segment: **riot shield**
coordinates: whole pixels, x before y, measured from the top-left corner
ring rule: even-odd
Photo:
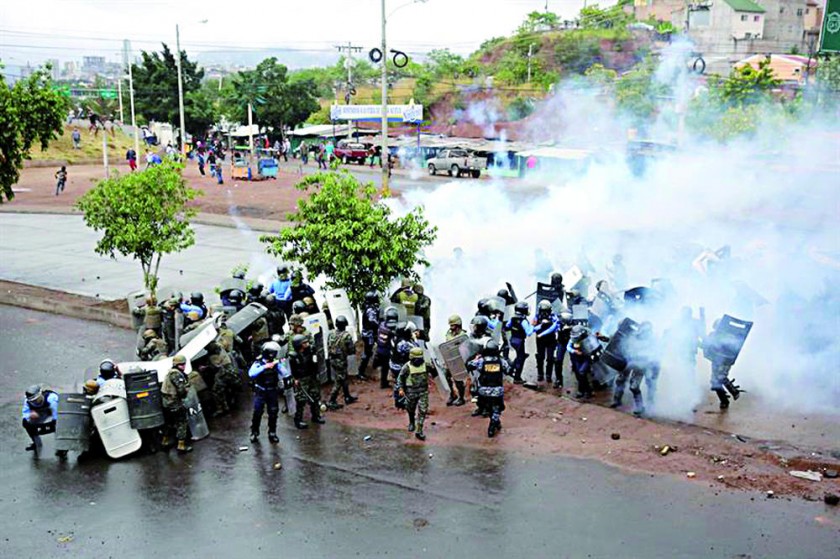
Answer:
[[[123,379],[117,378],[107,380],[102,384],[94,397],[93,404],[96,405],[97,403],[106,401],[112,399],[126,399],[126,393]]]
[[[585,275],[579,266],[573,265],[567,272],[563,274],[563,278],[567,291],[577,290],[581,292],[581,295],[586,296],[587,294],[581,291],[581,282],[585,279]]]
[[[245,330],[258,319],[267,313],[267,308],[259,303],[250,303],[228,319],[227,322],[228,327],[237,335],[241,334]]]
[[[572,320],[574,324],[578,324],[585,325],[588,323],[589,315],[589,306],[585,304],[577,304],[572,306]]]
[[[439,357],[434,357],[432,360],[432,364],[438,373],[435,379],[438,390],[445,401],[448,401],[449,395],[451,393],[451,389],[446,378],[445,372],[445,368]]]
[[[173,368],[173,360],[171,356],[166,358],[149,362],[122,362],[117,365],[120,370],[129,371],[134,368],[147,371],[153,371],[157,374],[158,381],[162,383],[169,371]]]
[[[316,346],[322,348],[324,356],[328,354],[328,348],[327,346],[329,329],[328,328],[326,317],[323,313],[316,313],[303,318],[305,328],[316,340]],[[320,335],[320,340],[318,339]]]
[[[145,303],[146,296],[144,291],[137,291],[127,294],[126,299],[128,306],[129,313],[132,323],[132,328],[135,330],[143,326],[143,313],[135,314],[135,309],[141,309],[145,307],[146,301]]]
[[[421,332],[425,330],[425,322],[423,317],[414,315],[409,315],[406,317],[406,321],[414,323],[417,328],[417,330]]]
[[[192,440],[199,440],[209,435],[209,430],[203,412],[202,406],[195,388],[191,386],[185,399],[184,404],[187,409],[187,417]]]
[[[174,316],[174,335],[175,347],[176,349],[181,347],[180,338],[185,326],[184,316],[180,309],[177,309],[173,312]]]
[[[348,330],[351,334],[353,341],[356,342],[358,338],[356,316],[355,312],[344,289],[328,290],[325,295],[328,308],[334,323],[336,316],[342,315],[349,321]]]
[[[625,318],[619,325],[617,330],[613,335],[603,352],[601,356],[600,361],[619,372],[623,371],[627,367],[629,355],[627,353],[628,344],[631,337],[635,336],[638,331],[639,327],[638,323],[629,318]]]
[[[228,293],[235,289],[239,290],[244,293],[247,293],[247,284],[246,280],[238,278],[227,278],[221,282],[219,289],[219,293],[220,295]]]
[[[461,344],[467,341],[468,337],[465,333],[448,341],[438,345],[438,352],[441,359],[452,376],[455,381],[464,381],[466,377],[467,373],[465,362],[460,352],[460,348]]]
[[[459,352],[465,364],[472,360],[484,347],[487,341],[489,341],[489,337],[477,339],[469,337],[459,345]]]
[[[507,289],[513,300],[513,304],[514,304],[519,301],[519,300],[511,283],[509,282],[505,282]]]
[[[127,401],[123,398],[113,398],[106,400],[96,400],[91,410],[92,418],[108,456],[116,459],[135,452],[141,448],[142,442],[139,432],[131,427]]]
[[[551,304],[553,312],[557,314],[563,311],[564,307],[563,300],[563,294],[556,289],[552,284],[546,284],[538,281],[537,285],[536,296],[536,305],[538,305],[541,300],[548,300]]]
[[[714,363],[718,363],[725,366],[733,366],[741,350],[752,327],[753,323],[735,318],[728,315],[723,315],[714,331],[707,337],[703,345],[703,353],[705,358]]]
[[[206,355],[205,347],[211,342],[215,340],[218,334],[215,327],[215,322],[212,318],[208,318],[199,326],[180,337],[181,349],[177,352],[183,355],[190,361],[200,359]]]
[[[154,369],[124,373],[123,378],[125,385],[131,426],[135,429],[153,429],[164,425],[164,418],[162,405],[161,386],[158,380],[158,373]]]
[[[74,451],[83,452],[88,450],[92,420],[90,411],[92,402],[92,397],[82,394],[59,394],[58,419],[56,423],[55,440],[56,451]]]

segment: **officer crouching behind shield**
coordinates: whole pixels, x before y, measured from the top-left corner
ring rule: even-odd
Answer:
[[[44,389],[38,385],[32,385],[26,391],[22,411],[22,424],[33,443],[26,447],[26,451],[33,451],[37,458],[42,446],[40,434],[54,433],[58,416],[58,405],[59,399],[58,394],[53,391]]]

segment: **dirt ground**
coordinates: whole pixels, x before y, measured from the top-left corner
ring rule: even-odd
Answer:
[[[183,173],[190,185],[203,191],[204,195],[196,201],[195,206],[202,212],[228,215],[234,207],[238,216],[276,220],[285,220],[287,214],[295,209],[297,200],[302,197],[302,193],[293,187],[302,177],[293,167],[282,167],[276,180],[256,181],[252,182],[233,180],[226,176],[224,185],[220,185],[208,175],[202,177],[194,164],[189,164]],[[29,211],[36,210],[51,211],[63,213],[73,211],[73,206],[78,198],[94,186],[95,182],[104,178],[104,169],[98,165],[70,165],[68,169],[68,181],[64,191],[56,197],[54,175],[59,167],[30,167],[23,170],[18,184],[14,187],[15,199],[5,207],[11,211],[16,206],[26,207]],[[122,173],[129,172],[127,165],[122,162],[116,169]]]

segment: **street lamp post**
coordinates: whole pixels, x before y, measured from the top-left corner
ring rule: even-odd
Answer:
[[[185,138],[186,134],[185,127],[184,104],[183,93],[183,86],[182,69],[180,44],[179,25],[176,23],[176,61],[178,77],[179,114],[180,124],[180,152],[185,155]]]

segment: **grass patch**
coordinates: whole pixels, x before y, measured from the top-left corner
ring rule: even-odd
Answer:
[[[71,164],[86,160],[102,158],[102,135],[106,132],[100,131],[97,137],[88,132],[86,127],[78,127],[81,134],[81,149],[73,149],[72,134],[73,126],[65,126],[63,134],[50,144],[48,149],[43,151],[38,147],[34,147],[30,154],[30,159],[35,161],[44,160],[63,160]],[[114,136],[107,136],[109,162],[125,160],[125,154],[129,147],[133,147],[133,137],[119,129],[115,129]],[[142,160],[144,149],[141,137],[139,159]]]

